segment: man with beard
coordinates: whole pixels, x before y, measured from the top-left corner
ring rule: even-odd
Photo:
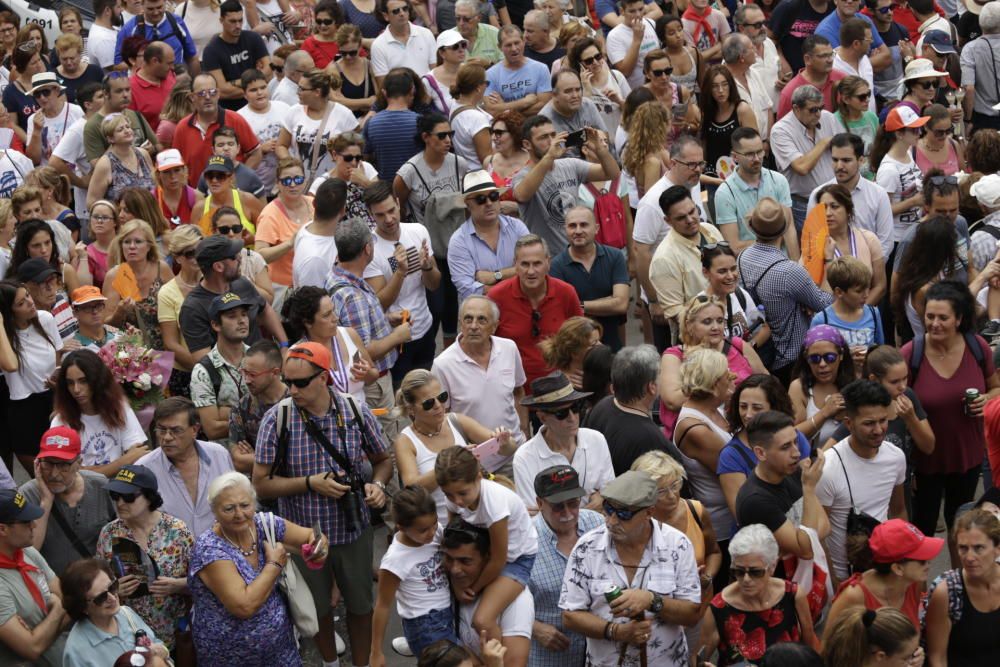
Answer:
[[[232,444],[231,455],[236,469],[249,475],[252,471],[258,430],[264,414],[289,393],[281,378],[282,359],[279,347],[269,340],[260,340],[249,347],[244,354],[239,370],[247,390],[240,396],[238,404],[232,408],[229,414],[229,439]]]
[[[645,472],[629,471],[605,485],[601,491],[606,524],[592,530],[579,539],[569,556],[574,566],[566,569],[559,603],[566,629],[586,635],[588,664],[598,667],[611,667],[622,664],[639,664],[641,655],[643,664],[678,667],[686,666],[690,659],[682,627],[695,625],[700,617],[701,587],[692,542],[679,531],[651,518],[658,494],[656,482]],[[606,592],[593,584],[603,580],[621,591],[609,601]]]
[[[836,585],[849,576],[847,523],[850,510],[866,514],[881,522],[891,518],[906,519],[904,488],[906,473],[906,457],[900,448],[885,439],[887,433],[890,398],[888,391],[879,383],[868,380],[856,380],[842,389],[846,410],[844,424],[851,433],[826,452],[830,459],[816,487],[816,497],[824,509],[831,525],[831,531],[825,543]]]
[[[239,275],[239,258],[243,245],[242,241],[221,236],[211,236],[199,242],[196,252],[196,260],[203,273],[203,278],[184,300],[179,316],[186,343],[194,358],[199,359],[210,351],[215,342],[215,333],[211,326],[210,306],[215,297],[230,292],[237,294],[248,307],[249,329],[246,341],[251,344],[261,338],[259,325],[263,325],[269,334],[277,338],[281,347],[288,347],[287,337],[276,313],[257,291],[253,283]]]

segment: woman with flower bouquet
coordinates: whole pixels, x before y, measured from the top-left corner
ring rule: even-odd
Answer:
[[[122,335],[102,347],[97,354],[100,360],[110,371],[115,383],[121,387],[127,400],[144,428],[148,427],[153,407],[164,398],[164,390],[169,380],[174,359],[173,352],[155,350],[145,345],[143,332],[129,325]]]

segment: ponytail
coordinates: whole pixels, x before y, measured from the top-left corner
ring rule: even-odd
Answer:
[[[895,608],[883,607],[875,611],[856,606],[841,615],[833,625],[825,647],[824,660],[827,667],[859,666],[864,664],[869,655],[879,650],[889,656],[897,655],[904,648],[904,644],[918,636],[917,630],[907,616]]]

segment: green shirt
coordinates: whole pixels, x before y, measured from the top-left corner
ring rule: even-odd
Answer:
[[[480,58],[489,61],[491,65],[502,60],[503,55],[499,47],[498,39],[499,31],[497,28],[487,23],[480,21],[474,46],[468,51],[467,58],[469,59]]]
[[[86,123],[84,127],[84,149],[88,160],[93,161],[98,159],[105,153],[109,144],[100,128],[105,116],[96,112]],[[138,148],[148,141],[155,146],[156,140],[155,133],[144,117],[133,110],[126,108],[125,113],[129,119],[135,135],[133,144]]]

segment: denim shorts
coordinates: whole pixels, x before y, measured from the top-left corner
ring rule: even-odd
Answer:
[[[403,632],[410,649],[418,659],[423,649],[429,645],[441,639],[447,639],[458,645],[462,644],[455,631],[453,608],[449,607],[442,609],[434,610],[426,614],[411,619],[401,618]]]
[[[536,554],[524,554],[514,561],[506,563],[500,575],[512,579],[525,586],[529,585],[532,569],[536,558]]]

